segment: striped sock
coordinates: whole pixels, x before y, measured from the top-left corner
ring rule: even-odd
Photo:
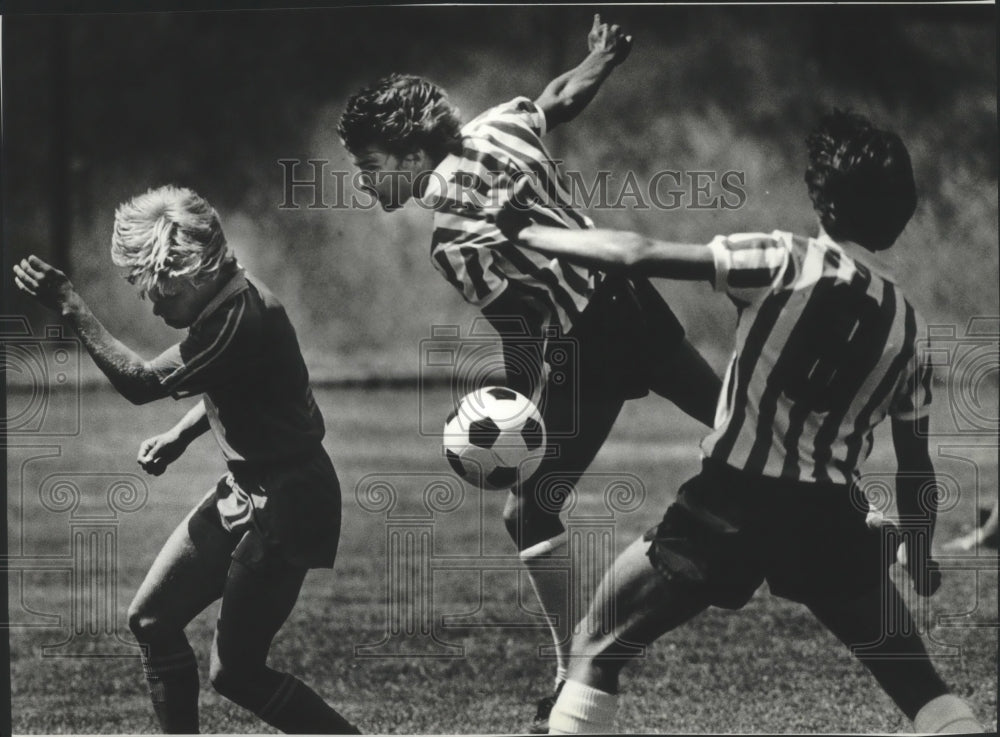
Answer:
[[[924,733],[962,733],[967,734],[984,732],[982,726],[975,717],[967,703],[958,697],[950,694],[946,694],[935,698],[923,706],[914,718],[914,727],[917,732]]]
[[[149,688],[151,700],[157,720],[163,733],[168,734],[196,734],[199,730],[198,705],[199,677],[195,654],[187,644],[181,651],[165,656],[148,657],[144,651],[141,657],[143,669]]]
[[[598,690],[573,680],[569,680],[565,684],[549,718],[549,734],[606,734],[613,733],[617,706],[617,695]]]

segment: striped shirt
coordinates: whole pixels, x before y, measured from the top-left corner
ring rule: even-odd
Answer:
[[[556,165],[540,140],[546,129],[544,113],[528,98],[520,97],[486,111],[462,128],[462,155],[449,154],[431,174],[420,202],[435,210],[431,257],[436,269],[461,292],[466,301],[481,308],[495,300],[513,279],[533,293],[549,308],[551,319],[568,332],[594,292],[594,276],[586,270],[511,244],[493,224],[487,222],[487,206],[499,207],[506,201],[511,185],[527,175],[539,203],[532,206],[531,217],[540,224],[576,229],[594,227],[590,219],[576,211]]]
[[[323,418],[314,400],[308,381],[308,373],[292,326],[282,306],[263,286],[256,284],[240,268],[206,306],[192,325],[185,339],[150,362],[163,385],[176,399],[203,393],[209,423],[227,462],[271,462],[299,455],[319,446],[325,431]]]
[[[874,427],[888,415],[903,420],[926,416],[931,400],[931,367],[926,351],[917,349],[917,339],[926,336],[926,324],[892,281],[845,252],[844,248],[826,236],[810,240],[779,231],[768,234],[741,234],[717,238],[709,244],[715,263],[715,289],[726,292],[740,310],[735,351],[726,373],[713,431],[702,441],[703,455],[757,475],[848,484],[860,475],[859,467],[872,450]]]

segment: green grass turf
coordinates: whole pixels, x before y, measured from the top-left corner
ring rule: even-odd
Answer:
[[[534,616],[518,608],[519,599],[533,609],[530,587],[512,571],[487,572],[435,570],[431,617],[440,640],[462,649],[460,657],[355,657],[355,646],[380,642],[386,630],[386,524],[427,523],[422,493],[430,478],[449,475],[436,439],[417,434],[415,391],[318,391],[328,428],[327,444],[344,487],[344,526],[336,569],[310,572],[296,610],[273,644],[271,665],[298,674],[365,731],[388,733],[496,733],[522,730],[532,716],[534,700],[549,688],[554,663],[538,654],[549,638]],[[618,728],[627,732],[892,732],[910,727],[859,664],[799,605],[770,596],[765,586],[740,613],[712,609],[659,641],[625,673]],[[71,618],[68,572],[34,570],[10,575],[14,728],[16,733],[139,733],[156,731],[137,658],[43,657],[42,648],[66,640]],[[43,510],[37,493],[51,474],[135,473],[135,452],[140,439],[163,430],[183,414],[185,404],[162,403],[136,408],[106,390],[83,395],[81,435],[70,439],[17,440],[60,447],[60,456],[21,463],[33,450],[15,447],[9,451],[10,554],[39,560],[44,555],[66,559],[70,513]],[[659,397],[628,403],[611,438],[593,465],[570,519],[581,523],[600,514],[606,481],[629,473],[642,480],[647,496],[635,509],[615,515],[615,547],[620,549],[659,518],[680,482],[697,470],[699,427]],[[969,560],[964,570],[948,572],[940,593],[921,609],[927,642],[946,681],[969,701],[986,726],[996,730],[997,646],[997,584],[994,558],[984,554],[980,573]],[[127,604],[167,534],[223,471],[214,442],[206,435],[161,478],[148,478],[149,500],[141,510],[119,516],[114,610],[122,639],[131,640],[124,622]],[[434,521],[434,555],[510,555],[513,551],[499,520],[505,495],[466,488],[460,504]],[[938,540],[946,540],[974,522],[978,492],[991,500],[996,489],[997,456],[993,441],[951,439],[934,442],[937,470],[954,477],[963,493],[954,508],[941,515]],[[207,684],[208,654],[216,609],[214,605],[192,622],[187,632],[200,661],[203,732],[266,733],[273,731],[250,714],[218,697]],[[354,495],[357,483],[371,473],[396,483],[399,500],[391,518],[362,509]],[[107,482],[80,477],[84,500],[77,514],[101,511]],[[866,470],[895,469],[889,439],[882,431]],[[446,414],[447,395],[441,390],[424,402]],[[442,627],[441,616],[469,613],[462,626]],[[947,451],[968,460],[937,458],[937,447],[976,444]],[[51,411],[67,412],[65,397],[56,394]],[[107,637],[88,646],[93,650],[107,649]],[[43,614],[61,615],[56,627]]]

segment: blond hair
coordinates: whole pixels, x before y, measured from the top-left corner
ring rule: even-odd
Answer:
[[[210,278],[235,260],[225,239],[217,212],[208,202],[192,190],[168,185],[150,190],[120,205],[116,210],[111,249],[112,261],[118,266],[126,269],[125,278],[137,287],[143,296],[154,290],[167,294],[171,292],[171,283],[182,280],[198,283]]]

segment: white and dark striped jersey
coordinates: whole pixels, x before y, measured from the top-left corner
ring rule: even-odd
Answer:
[[[513,279],[531,291],[550,307],[550,314],[567,332],[594,292],[594,277],[587,270],[511,244],[494,224],[487,222],[487,206],[501,206],[507,199],[511,185],[528,175],[539,202],[532,206],[531,217],[540,224],[577,229],[594,227],[591,221],[573,208],[572,198],[561,179],[556,165],[540,140],[546,129],[545,114],[529,98],[520,97],[484,112],[462,128],[462,154],[447,156],[430,176],[420,202],[435,209],[431,256],[434,266],[461,292],[466,301],[481,308],[496,299]]]
[[[859,468],[872,449],[874,427],[888,414],[901,420],[926,416],[931,400],[931,372],[926,350],[917,351],[918,338],[926,336],[926,324],[893,281],[846,253],[843,247],[828,237],[808,239],[779,231],[768,234],[741,234],[717,238],[709,244],[715,263],[715,289],[726,292],[740,309],[736,347],[726,373],[713,431],[701,442],[704,456],[757,475],[848,484],[859,476]]]

